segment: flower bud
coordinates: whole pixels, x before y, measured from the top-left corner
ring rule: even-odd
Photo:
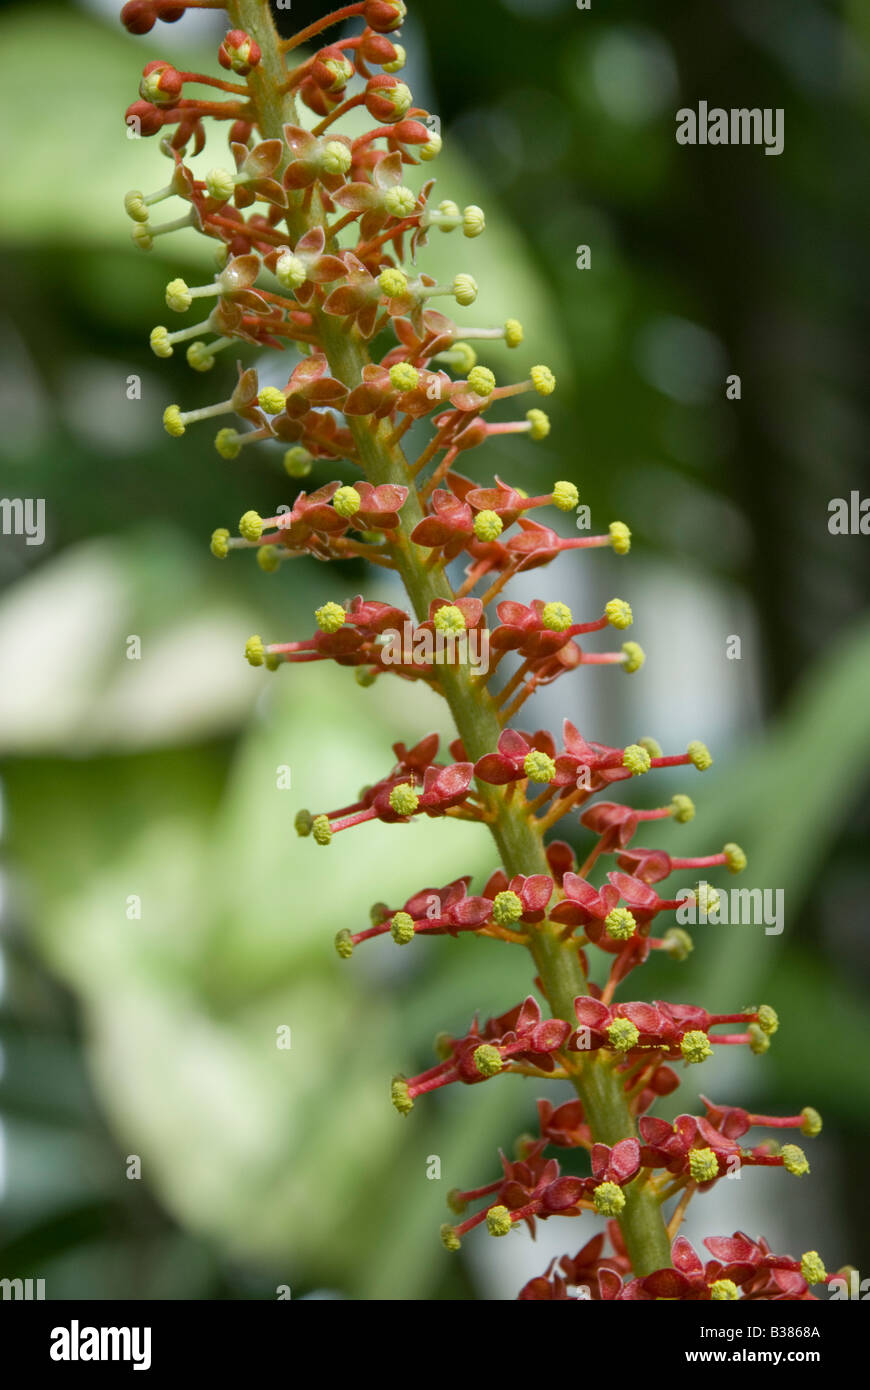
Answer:
[[[275,266],[275,275],[281,285],[285,288],[294,291],[302,286],[308,278],[308,271],[304,261],[292,253],[288,251],[280,255]]]
[[[532,367],[530,374],[533,386],[538,393],[545,396],[552,394],[556,386],[556,380],[554,375],[548,367],[541,365]]]
[[[341,140],[329,140],[324,147],[321,159],[321,167],[324,173],[335,176],[342,176],[348,173],[352,162],[351,150]]]
[[[486,398],[491,395],[496,386],[496,377],[490,369],[484,366],[475,366],[468,375],[468,386],[471,391],[480,396]]]
[[[211,198],[222,203],[228,201],[233,195],[235,188],[235,178],[230,171],[216,167],[207,173],[205,179],[206,190]]]
[[[639,1039],[640,1034],[635,1024],[628,1019],[619,1017],[613,1020],[606,1030],[611,1047],[618,1051],[628,1051],[635,1047]]]
[[[366,0],[364,7],[363,15],[366,25],[377,33],[388,33],[400,27],[407,13],[407,8],[403,0]]]
[[[605,614],[609,624],[619,629],[624,629],[632,625],[633,615],[630,603],[615,597],[605,605]]]
[[[136,222],[143,223],[148,222],[149,212],[142,193],[136,189],[125,194],[124,205],[126,215]]]
[[[636,921],[630,910],[622,908],[614,908],[607,915],[605,919],[605,929],[608,935],[612,940],[621,941],[628,941],[635,935],[637,927]]]
[[[328,634],[332,634],[338,631],[344,624],[346,617],[346,611],[340,604],[329,602],[315,611],[315,619],[320,630]]]
[[[478,286],[472,275],[461,273],[454,277],[452,285],[452,292],[457,302],[464,307],[470,306],[476,301],[478,293]]]
[[[283,464],[285,471],[290,477],[298,479],[308,476],[312,470],[313,456],[303,446],[294,446],[284,453]]]
[[[625,1195],[619,1185],[610,1181],[598,1185],[593,1191],[592,1197],[595,1210],[598,1214],[612,1218],[618,1216],[624,1209],[626,1200]]]
[[[387,74],[383,74],[370,80],[366,86],[365,97],[365,105],[370,115],[376,120],[383,123],[395,123],[403,118],[412,105],[413,96],[406,84]]]
[[[278,415],[284,411],[286,404],[286,398],[283,392],[277,388],[267,386],[260,390],[257,400],[261,409],[268,415]]]
[[[541,409],[533,408],[526,413],[526,418],[530,426],[530,437],[534,442],[539,442],[548,436],[551,428],[549,418]]]
[[[144,101],[151,102],[156,106],[173,107],[180,97],[183,87],[183,80],[180,73],[170,64],[156,60],[146,65],[139,87],[140,95]]]
[[[485,216],[482,209],[474,204],[465,208],[463,215],[463,232],[465,236],[472,239],[482,234],[485,229]]]
[[[513,1225],[509,1209],[503,1205],[495,1205],[487,1211],[486,1223],[489,1234],[495,1237],[502,1237],[510,1233]]]
[[[173,280],[167,285],[165,293],[165,301],[167,305],[173,312],[182,313],[191,308],[192,298],[189,288],[183,279],[178,278]]]
[[[634,673],[642,667],[645,661],[645,654],[639,643],[630,641],[622,644],[622,651],[624,655],[623,670],[627,673]]]
[[[247,75],[261,60],[261,51],[257,42],[243,30],[231,30],[225,36],[218,51],[218,59],[222,67],[242,76]]]

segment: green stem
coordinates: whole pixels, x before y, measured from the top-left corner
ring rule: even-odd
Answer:
[[[432,599],[454,598],[447,576],[427,568],[424,553],[408,537],[424,515],[404,453],[391,439],[392,427],[386,420],[373,425],[365,418],[349,418],[363,470],[370,481],[410,487],[392,554],[419,621],[427,619]],[[296,118],[292,95],[282,92],[286,71],[268,6],[260,0],[229,0],[226,6],[234,26],[249,32],[262,49],[262,61],[247,78],[259,130],[265,138],[281,137],[283,124]],[[611,1145],[637,1132],[621,1083],[605,1053],[584,1058],[581,1074],[573,1078],[595,1140]],[[490,826],[508,876],[549,872],[542,839],[523,802],[507,801],[502,789],[479,783],[480,796],[493,815]],[[495,748],[501,729],[494,704],[486,691],[473,685],[468,666],[445,667],[439,678],[469,759],[475,761]],[[670,1249],[660,1204],[647,1184],[635,1182],[626,1189],[626,1206],[619,1220],[634,1272],[638,1277],[670,1264]],[[588,989],[575,948],[559,941],[556,931],[547,924],[535,933],[530,948],[552,1013],[576,1025],[573,1000]],[[357,334],[349,334],[340,320],[315,312],[316,326],[333,374],[350,388],[357,385],[370,358],[366,345]],[[287,218],[291,234],[298,235],[310,224],[296,205]]]

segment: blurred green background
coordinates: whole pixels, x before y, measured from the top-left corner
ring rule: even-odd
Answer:
[[[453,825],[362,828],[322,854],[292,833],[294,811],[339,806],[390,766],[389,743],[449,727],[433,696],[397,682],[359,691],[349,671],[312,667],[263,676],[240,658],[250,631],[277,641],[308,634],[315,605],[356,591],[396,598],[386,579],[299,562],[270,578],[240,557],[216,564],[206,539],[251,506],[268,516],[294,497],[277,451],[219,459],[208,425],[170,442],[159,423],[169,400],[188,408],[227,395],[231,355],[205,378],[149,354],[148,329],[165,319],[162,288],[171,277],[209,278],[209,250],[189,231],[136,252],[121,205],[126,189],[160,187],[167,169],[154,141],[128,141],[122,119],[149,57],[214,71],[220,20],[199,14],[134,41],[119,28],[114,3],[2,6],[4,142],[0,152],[2,496],[46,498],[46,544],[0,538],[0,751],[2,755],[0,1087],[0,1276],[45,1278],[48,1298],[271,1298],[282,1284],[297,1297],[508,1298],[555,1253],[579,1249],[594,1223],[546,1222],[537,1242],[470,1240],[454,1259],[437,1242],[447,1189],[492,1181],[497,1150],[533,1124],[538,1084],[515,1079],[436,1095],[401,1123],[386,1099],[389,1075],[431,1066],[434,1033],[510,1007],[529,988],[526,955],[474,940],[420,942],[406,953],[381,940],[342,963],[331,949],[335,929],[365,925],[369,904],[494,867],[486,838]],[[648,665],[633,679],[594,669],[541,695],[534,722],[555,726],[566,713],[590,736],[623,744],[647,732],[679,750],[693,736],[710,742],[717,764],[701,783],[666,773],[646,797],[690,791],[698,818],[657,838],[684,853],[707,853],[736,838],[749,854],[748,884],[785,891],[786,930],[700,927],[691,963],[647,966],[634,992],[732,1010],[763,999],[778,1007],[783,1024],[766,1058],[720,1054],[682,1087],[680,1108],[693,1109],[698,1086],[717,1100],[775,1113],[816,1104],[826,1119],[804,1182],[760,1170],[694,1204],[685,1230],[693,1239],[743,1228],[794,1254],[809,1248],[870,1273],[864,1156],[868,1139],[867,767],[870,748],[870,632],[865,605],[867,537],[828,534],[828,501],[869,485],[861,317],[866,311],[867,203],[861,173],[870,113],[870,10],[859,2],[599,3],[581,13],[570,0],[412,0],[405,38],[414,95],[442,119],[446,152],[434,167],[441,196],[486,207],[486,238],[434,238],[420,263],[437,275],[469,269],[483,287],[469,324],[522,318],[527,338],[510,371],[547,360],[561,378],[549,440],[535,447],[504,440],[469,458],[468,470],[542,492],[558,476],[576,479],[598,531],[620,516],[637,537],[631,558],[579,555],[521,581],[514,596],[563,598],[589,617],[616,591],[631,600]],[[785,152],[677,147],[673,113],[698,101],[785,109]],[[227,163],[221,134],[196,167]],[[326,8],[294,0],[293,28]],[[725,400],[727,374],[742,377],[742,400]]]

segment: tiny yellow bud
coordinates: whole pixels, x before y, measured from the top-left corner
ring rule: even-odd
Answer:
[[[418,154],[420,159],[425,162],[433,160],[439,155],[443,147],[443,141],[441,136],[437,131],[432,131],[429,139],[426,143],[418,148]]]
[[[632,625],[633,615],[630,603],[615,597],[605,605],[605,615],[609,623],[616,628],[623,630]]]
[[[758,1025],[764,1033],[771,1036],[777,1032],[779,1025],[778,1015],[775,1009],[768,1005],[761,1005],[757,1011],[757,1019]]]
[[[635,672],[643,667],[645,660],[645,652],[637,642],[630,641],[622,644],[622,650],[624,657],[622,667],[625,672],[630,674]]]
[[[383,71],[387,73],[392,74],[400,70],[405,66],[406,60],[406,51],[402,45],[396,44],[394,46],[396,56],[392,61],[382,64]]]
[[[263,534],[263,520],[256,511],[250,510],[241,517],[239,524],[239,532],[242,537],[250,542],[257,542]]]
[[[708,1147],[690,1150],[688,1157],[690,1174],[693,1180],[699,1183],[707,1182],[718,1176],[719,1170],[719,1164],[716,1155],[712,1149]]]
[[[503,1069],[503,1061],[497,1048],[489,1044],[482,1044],[476,1048],[473,1054],[473,1059],[476,1069],[484,1076],[488,1078],[497,1074]]]
[[[409,1113],[414,1104],[409,1092],[409,1086],[404,1077],[394,1077],[391,1083],[391,1101],[396,1110],[403,1116]]]
[[[283,392],[273,387],[264,387],[258,394],[258,404],[263,411],[270,415],[276,415],[282,412],[286,405],[286,398]]]
[[[419,385],[420,378],[418,369],[408,362],[395,363],[390,369],[389,373],[391,385],[397,390],[404,393],[415,390]]]
[[[544,752],[540,750],[533,749],[525,757],[523,767],[525,775],[531,780],[538,783],[549,783],[556,776],[556,768],[554,760]]]
[[[445,634],[458,634],[466,630],[466,620],[462,611],[457,605],[444,605],[435,612],[433,619],[433,625],[436,631]]]
[[[531,368],[530,376],[533,386],[538,393],[545,396],[552,394],[556,386],[556,380],[554,375],[548,367],[543,365],[537,365]]]
[[[490,369],[484,366],[475,366],[468,375],[468,385],[471,391],[480,396],[485,398],[491,395],[496,386],[496,377]]]
[[[155,355],[161,358],[170,358],[173,354],[173,348],[169,338],[169,332],[165,326],[157,326],[151,330],[149,338],[150,346]]]
[[[463,219],[463,231],[465,236],[469,238],[475,238],[483,233],[485,229],[485,216],[483,210],[474,204],[464,208]]]
[[[453,1226],[448,1223],[443,1223],[440,1229],[440,1238],[443,1245],[446,1250],[452,1253],[457,1252],[461,1247],[461,1241]]]
[[[807,1284],[811,1285],[824,1282],[827,1277],[826,1268],[817,1251],[812,1250],[804,1253],[801,1258],[801,1274]]]
[[[285,288],[294,291],[302,286],[308,278],[308,271],[305,262],[299,257],[286,250],[278,259],[275,266],[275,275],[281,285]]]
[[[150,251],[153,247],[153,239],[147,223],[138,220],[131,229],[130,234],[131,239],[138,249],[145,251]]]
[[[330,175],[343,175],[347,173],[352,163],[352,157],[350,149],[340,141],[332,140],[327,143],[324,148],[321,161],[321,166],[324,172]]]
[[[177,277],[166,286],[165,301],[168,308],[175,312],[182,313],[191,307],[192,297],[189,288],[184,280]]]
[[[215,447],[220,456],[226,459],[234,459],[241,451],[240,435],[233,429],[228,427],[220,430],[215,438]]]
[[[542,622],[547,629],[557,632],[564,632],[573,625],[573,615],[569,606],[559,601],[554,601],[545,604],[541,612]]]
[[[346,618],[346,611],[340,604],[329,602],[315,611],[315,619],[320,630],[328,634],[332,634],[338,631],[344,623]]]
[[[623,1211],[626,1201],[625,1195],[620,1186],[613,1182],[608,1181],[598,1185],[593,1191],[592,1197],[595,1210],[598,1214],[610,1217],[616,1217]]]
[[[815,1137],[821,1132],[823,1125],[822,1118],[817,1110],[812,1107],[804,1107],[801,1113],[803,1120],[801,1127],[801,1132],[807,1137]]]
[[[683,794],[674,794],[671,803],[671,816],[677,823],[684,824],[689,822],[695,817],[695,806],[691,799]]]
[[[706,1033],[700,1030],[690,1030],[684,1034],[680,1044],[680,1049],[683,1057],[687,1063],[694,1064],[701,1063],[707,1058],[713,1055],[713,1049]]]
[[[332,830],[327,815],[319,815],[314,818],[312,825],[312,832],[315,843],[323,847],[328,846],[332,838]]]
[[[732,874],[737,874],[745,870],[747,866],[747,858],[740,846],[733,842],[725,845],[724,850],[727,868]]]
[[[575,510],[579,503],[579,493],[577,488],[571,481],[558,481],[554,487],[552,496],[554,505],[561,511],[566,512]]]
[[[629,769],[633,775],[640,775],[649,771],[651,766],[651,758],[647,750],[639,744],[631,744],[624,749],[623,766]]]
[[[511,318],[507,320],[504,327],[505,331],[505,341],[508,348],[513,349],[521,345],[524,339],[524,332],[522,324],[516,319]]]
[[[391,934],[395,942],[400,945],[409,944],[415,937],[415,927],[413,918],[407,912],[398,912],[392,917],[391,928]]]
[[[640,1034],[635,1024],[629,1019],[618,1017],[605,1029],[611,1046],[618,1051],[628,1051],[637,1045]]]
[[[615,553],[619,555],[624,555],[629,553],[631,546],[631,531],[624,523],[618,521],[610,523],[609,530],[612,547]]]
[[[738,1286],[731,1280],[725,1279],[719,1279],[709,1285],[711,1301],[731,1301],[738,1300],[740,1297]]]
[[[612,940],[626,941],[635,935],[637,925],[634,917],[630,910],[622,908],[614,908],[607,915],[605,919],[605,927],[607,934]]]
[[[281,562],[277,547],[273,545],[265,545],[257,548],[257,562],[260,569],[266,573],[275,573],[279,568]]]
[[[354,944],[349,930],[345,928],[337,932],[334,940],[335,948],[339,956],[344,959],[350,958],[354,949]]]
[[[185,432],[185,426],[182,418],[182,414],[178,405],[170,405],[165,410],[163,416],[163,424],[166,431],[171,437],[181,437]]]
[[[332,499],[333,508],[340,516],[347,519],[354,515],[360,510],[362,503],[359,493],[352,486],[345,486],[338,489]]]
[[[207,172],[205,180],[206,188],[210,197],[221,202],[225,202],[234,195],[235,179],[232,173],[224,169],[217,168]]]
[[[419,805],[419,796],[412,782],[393,787],[389,795],[389,803],[392,810],[401,816],[409,816],[415,813]]]
[[[533,407],[526,414],[526,419],[531,427],[529,432],[531,440],[538,443],[549,435],[551,427],[549,418],[544,411]]]
[[[404,295],[408,289],[408,280],[404,271],[395,267],[387,267],[378,278],[378,286],[384,294],[391,298]]]
[[[412,190],[404,186],[396,186],[388,190],[384,197],[384,205],[388,213],[395,218],[400,219],[407,217],[414,212],[416,204],[416,196]]]
[[[283,465],[286,473],[293,478],[302,478],[308,476],[312,471],[313,457],[308,450],[301,446],[294,446],[286,451],[283,458]]]
[[[658,758],[663,756],[663,751],[658,741],[650,736],[642,736],[637,741],[639,745],[645,748],[652,758]]]
[[[188,365],[194,370],[200,372],[206,372],[214,366],[215,358],[209,347],[205,342],[197,340],[189,344],[185,354]]]
[[[810,1166],[802,1149],[798,1145],[789,1144],[782,1147],[781,1154],[784,1169],[791,1174],[799,1177],[810,1173]]]
[[[682,928],[675,927],[667,930],[663,938],[663,949],[677,962],[685,961],[694,949],[694,944],[689,934]]]
[[[223,559],[227,558],[229,551],[228,543],[230,536],[229,530],[225,528],[219,528],[212,532],[210,547],[212,555],[219,559]]]
[[[478,293],[477,283],[471,275],[462,273],[455,276],[452,285],[452,292],[458,304],[464,307],[468,307],[476,301]]]
[[[125,194],[124,203],[125,212],[134,222],[143,223],[148,221],[149,214],[147,206],[144,201],[144,197],[140,190],[132,190]]]
[[[687,752],[691,762],[698,770],[703,771],[712,766],[713,760],[706,746],[698,740],[694,740],[688,744]]]
[[[251,666],[258,667],[264,665],[265,655],[265,649],[260,635],[253,635],[247,641],[245,647],[245,655],[247,660]]]
[[[301,809],[296,815],[294,821],[294,827],[298,836],[305,839],[311,835],[313,828],[313,818],[307,809]]]
[[[506,1236],[511,1230],[513,1225],[510,1212],[504,1205],[495,1205],[487,1213],[486,1222],[489,1233],[495,1237]]]
[[[489,509],[485,509],[478,513],[475,518],[473,524],[474,533],[477,539],[483,542],[492,542],[498,539],[503,530],[503,523],[497,513]]]
[[[495,923],[503,927],[509,927],[521,918],[523,911],[523,904],[518,895],[508,889],[498,893],[493,901],[492,915]]]

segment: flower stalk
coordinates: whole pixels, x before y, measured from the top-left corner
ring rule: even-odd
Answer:
[[[376,904],[369,929],[339,931],[335,945],[341,958],[382,935],[405,947],[420,937],[469,931],[530,952],[549,1019],[533,997],[459,1039],[444,1038],[440,1062],[416,1078],[395,1077],[391,1097],[400,1115],[444,1085],[485,1083],[505,1071],[536,1079],[570,1079],[578,1098],[557,1109],[540,1100],[541,1137],[523,1142],[501,1180],[460,1193],[462,1203],[487,1198],[481,1211],[441,1233],[448,1250],[479,1225],[498,1238],[553,1215],[608,1217],[611,1255],[594,1238],[579,1255],[526,1286],[521,1298],[561,1298],[587,1279],[594,1298],[811,1297],[808,1286],[829,1277],[814,1251],[797,1263],[737,1234],[705,1267],[677,1233],[687,1204],[733,1166],[779,1166],[800,1177],[809,1165],[797,1145],[740,1147],[735,1140],[754,1124],[789,1126],[792,1122],[707,1104],[707,1114],[667,1125],[645,1113],[680,1082],[669,1062],[691,1066],[714,1054],[713,1044],[766,1051],[777,1017],[768,1007],[713,1015],[696,1005],[614,1003],[622,984],[653,948],[682,960],[693,944],[679,927],[653,937],[655,919],[682,901],[653,887],[677,870],[745,867],[740,847],[688,860],[630,846],[638,825],[666,817],[686,822],[695,810],[685,794],[653,812],[595,799],[599,792],[662,767],[711,765],[703,743],[667,755],[650,739],[621,749],[587,741],[566,721],[561,748],[550,733],[523,734],[509,723],[538,688],[587,665],[639,671],[645,654],[630,640],[617,651],[596,651],[585,639],[632,624],[631,606],[613,598],[601,617],[578,623],[562,601],[498,602],[496,627],[487,613],[515,573],[545,566],[568,551],[610,547],[620,556],[630,549],[630,530],[616,521],[603,536],[565,538],[535,516],[546,508],[573,513],[579,493],[568,481],[533,499],[502,481],[483,489],[457,471],[465,453],[504,432],[545,439],[550,421],[537,405],[521,419],[490,420],[491,410],[515,411],[518,396],[551,396],[556,378],[543,364],[518,383],[499,383],[470,342],[522,342],[522,325],[462,330],[431,303],[449,297],[461,311],[475,302],[478,286],[462,271],[446,286],[407,268],[433,229],[475,238],[486,229],[482,210],[446,202],[430,210],[431,180],[416,194],[403,184],[404,167],[433,159],[441,146],[401,77],[403,0],[360,0],[282,41],[263,0],[226,0],[230,26],[218,57],[243,82],[206,81],[240,99],[223,105],[182,96],[187,83],[205,80],[161,62],[147,64],[134,112],[145,134],[159,134],[176,174],[160,195],[127,194],[135,243],[147,251],[155,233],[190,224],[218,243],[220,268],[213,287],[170,282],[166,305],[183,313],[197,297],[217,299],[209,320],[173,334],[158,326],[150,339],[159,356],[198,332],[217,336],[187,349],[194,370],[209,370],[225,345],[296,346],[299,359],[283,389],[259,388],[256,371],[240,366],[232,397],[194,412],[167,407],[165,429],[175,437],[214,414],[235,413],[248,430],[221,429],[215,446],[230,459],[252,442],[280,442],[288,475],[304,479],[318,461],[347,461],[364,479],[300,492],[290,512],[265,521],[253,510],[240,519],[238,539],[221,527],[211,537],[215,557],[250,548],[267,574],[296,554],[331,560],[357,555],[398,572],[411,612],[360,597],[318,608],[313,638],[275,643],[249,638],[246,659],[269,669],[327,659],[353,666],[363,686],[385,676],[423,680],[446,699],[457,733],[450,763],[437,762],[437,735],[410,749],[397,742],[394,767],[354,803],[331,812],[298,812],[295,830],[321,847],[375,819],[398,825],[422,815],[484,821],[501,861],[480,895],[469,895],[469,878],[415,894],[397,911]],[[183,159],[203,147],[205,118],[228,121],[236,172],[217,170],[197,181]],[[575,813],[597,839],[578,871],[569,846],[545,838],[558,820]],[[185,8],[158,0],[130,0],[121,18],[136,33]],[[593,1171],[586,1178],[562,1177],[546,1146],[585,1148]],[[148,207],[169,193],[186,199],[191,210],[174,224],[150,228]],[[479,675],[448,645],[458,638],[486,640],[492,663]],[[402,443],[412,424],[432,416],[432,439],[411,462]],[[363,106],[376,124],[354,140],[341,133],[342,115]],[[360,34],[307,52],[333,24],[358,19]],[[387,637],[409,626],[416,649],[395,661]],[[590,952],[610,965],[603,987],[590,978]],[[608,856],[616,862],[600,889],[589,878]],[[397,342],[379,361],[374,346],[390,327]],[[356,226],[359,238],[351,251],[338,236]],[[519,661],[513,675],[502,679],[504,657]],[[746,1029],[726,1034],[710,1031],[733,1022]]]

